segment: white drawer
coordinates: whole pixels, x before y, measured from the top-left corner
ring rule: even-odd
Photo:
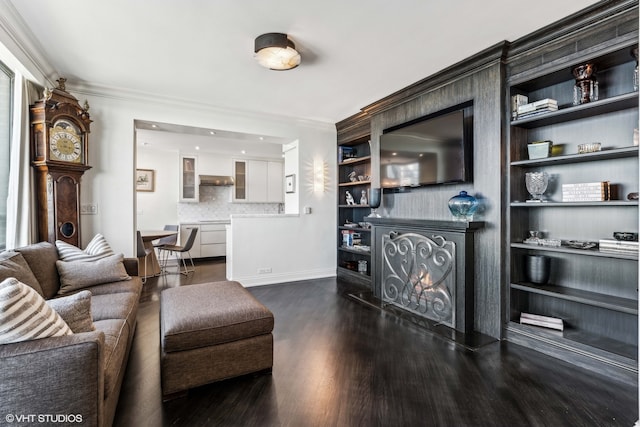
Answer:
[[[221,243],[219,244],[209,244],[201,246],[201,257],[209,257],[226,256],[226,244]]]
[[[201,245],[216,244],[220,243],[224,244],[226,241],[226,232],[224,229],[220,231],[207,231],[201,230]]]
[[[201,232],[214,231],[223,231],[225,230],[226,224],[204,224],[200,225]]]

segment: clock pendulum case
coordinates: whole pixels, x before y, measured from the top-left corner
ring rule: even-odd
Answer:
[[[88,139],[91,121],[88,111],[89,107],[85,100],[85,106],[81,107],[76,98],[65,90],[65,78],[59,78],[57,88],[45,90],[43,99],[35,102],[30,108],[31,130],[31,159],[35,174],[35,191],[38,241],[48,241],[52,243],[59,240],[78,246],[80,242],[80,190],[81,178],[85,171],[91,168],[88,164]]]

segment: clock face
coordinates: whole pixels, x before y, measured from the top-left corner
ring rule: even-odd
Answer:
[[[68,120],[58,120],[50,132],[50,141],[49,145],[51,158],[57,160],[68,162],[81,163],[83,160],[83,150],[82,137],[79,128]]]

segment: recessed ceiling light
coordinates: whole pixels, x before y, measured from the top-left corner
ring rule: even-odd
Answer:
[[[195,146],[195,150],[199,150],[201,148],[199,146]]]
[[[153,127],[151,128],[155,128],[159,127],[155,124],[150,125]]]
[[[261,136],[260,135],[259,140],[263,141],[264,139],[265,138]]]
[[[209,132],[211,135],[215,135],[217,133],[215,131],[211,131]]]
[[[241,150],[241,154],[246,154],[246,151],[245,150]]]

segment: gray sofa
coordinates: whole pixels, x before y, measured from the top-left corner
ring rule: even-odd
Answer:
[[[78,416],[82,417],[82,425],[111,426],[113,420],[136,325],[136,317],[142,285],[141,279],[137,275],[138,269],[137,258],[124,258],[123,264],[130,279],[98,284],[86,287],[90,291],[91,313],[95,330],[70,335],[4,344],[0,344],[0,415],[16,414],[16,421],[11,425],[20,425],[17,416],[23,415],[46,414],[73,416],[75,421],[79,421]],[[0,261],[0,281],[12,273],[11,261],[25,261],[41,288],[41,295],[47,300],[59,297],[61,281],[56,264],[58,252],[54,245],[44,242],[14,250],[19,256],[7,251],[2,254],[7,261]],[[73,294],[81,291],[77,288],[66,293]],[[39,421],[35,419],[24,425]]]

